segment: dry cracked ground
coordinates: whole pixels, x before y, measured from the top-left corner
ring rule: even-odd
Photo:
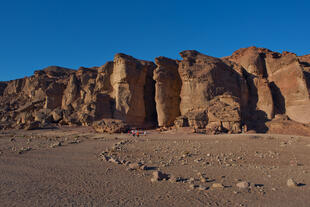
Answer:
[[[21,130],[0,131],[0,198],[1,206],[310,206],[310,139],[306,137],[283,135],[257,134],[217,135],[211,136],[190,133],[186,129],[161,132],[157,131],[148,131],[145,136],[134,137],[128,134],[97,134],[87,127],[65,127],[58,129],[51,129],[27,131]]]

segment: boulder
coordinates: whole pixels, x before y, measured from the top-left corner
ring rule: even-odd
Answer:
[[[241,131],[241,117],[239,99],[235,97],[228,95],[223,95],[217,97],[210,101],[207,107],[208,125],[206,126],[208,134],[209,133],[217,133],[221,132],[236,133],[240,133]]]

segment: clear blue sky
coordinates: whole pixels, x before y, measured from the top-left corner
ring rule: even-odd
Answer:
[[[236,0],[185,0],[77,0],[0,0],[0,80],[9,80],[32,75],[34,70],[41,69],[50,65],[56,65],[76,69],[80,66],[90,67],[103,65],[107,61],[113,59],[114,54],[120,52],[128,54],[140,59],[152,60],[159,55],[179,59],[178,52],[188,49],[194,49],[206,54],[217,57],[227,56],[239,48],[251,46],[265,47],[280,52],[286,50],[302,55],[310,53],[309,35],[310,29],[309,1],[303,0],[288,1],[268,0],[253,1],[247,0],[240,1]]]

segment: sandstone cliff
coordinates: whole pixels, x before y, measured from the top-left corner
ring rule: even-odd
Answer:
[[[130,127],[169,127],[174,125],[178,127],[191,126],[196,132],[209,133],[240,133],[241,131],[254,130],[258,132],[267,132],[272,129],[278,131],[279,126],[297,126],[301,129],[309,128],[310,120],[310,55],[298,57],[294,53],[284,52],[282,54],[262,48],[251,47],[239,49],[230,56],[222,58],[216,58],[191,50],[184,51],[180,53],[182,60],[174,60],[163,57],[156,58],[155,63],[136,59],[128,55],[122,54],[116,54],[113,60],[100,67],[86,68],[82,67],[76,70],[53,66],[34,72],[33,76],[6,82],[0,82],[0,129],[19,128],[31,129],[61,125],[93,125],[99,132],[116,132],[125,131]],[[287,117],[282,122],[279,116]]]

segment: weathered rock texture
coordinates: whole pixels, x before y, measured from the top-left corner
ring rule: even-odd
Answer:
[[[182,60],[174,60],[163,57],[156,58],[154,62],[139,60],[124,54],[116,54],[114,60],[100,67],[86,68],[82,67],[76,70],[53,66],[34,72],[33,76],[6,82],[0,82],[0,129],[17,128],[33,129],[44,127],[62,125],[92,125],[98,132],[118,132],[125,131],[130,127],[166,127],[174,125],[178,127],[192,127],[196,132],[211,133],[239,133],[243,130],[255,130],[259,132],[281,132],[281,128],[298,127],[306,135],[310,124],[310,55],[298,57],[294,53],[284,52],[282,54],[262,48],[251,47],[237,50],[230,56],[222,58],[211,57],[192,50],[184,51],[180,53]]]
[[[304,68],[297,56],[293,53],[285,52],[281,54],[262,48],[251,47],[238,50],[230,57],[228,59],[241,65],[246,71],[247,75],[246,75],[250,90],[252,90],[250,100],[252,102],[249,106],[252,112],[255,107],[257,111],[262,112],[261,115],[265,115],[268,119],[274,118],[274,114],[287,114],[290,119],[303,123],[310,123],[310,112],[309,107],[310,101],[306,77]]]
[[[175,121],[176,117],[180,116],[180,103],[181,97],[180,99],[181,84],[182,84],[178,70],[178,63],[176,60],[172,60],[164,57],[159,57],[155,59],[157,67],[154,73],[154,79],[156,82],[155,98],[158,117],[158,126],[169,126],[173,125],[174,121]]]
[[[2,82],[0,85],[0,118],[1,128],[26,128],[37,120],[40,124],[36,128],[49,124],[72,125],[93,125],[95,122],[97,127],[106,128],[102,131],[120,131],[115,129],[124,129],[127,127],[119,127],[123,121],[132,126],[146,127],[144,126],[155,126],[157,117],[156,113],[154,97],[155,91],[155,83],[152,77],[155,68],[155,64],[151,62],[138,60],[130,56],[122,54],[117,54],[113,62],[109,62],[100,67],[88,68],[81,67],[77,71],[53,66],[40,71],[36,71],[33,76],[8,82]],[[110,119],[117,119],[121,121],[110,121]]]

